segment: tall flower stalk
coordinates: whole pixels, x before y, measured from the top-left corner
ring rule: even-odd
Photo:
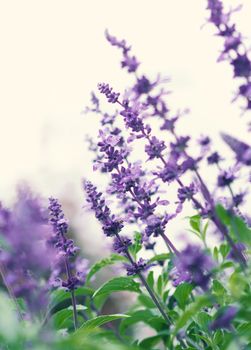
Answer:
[[[78,327],[77,311],[76,304],[75,289],[78,285],[79,281],[77,277],[73,275],[70,266],[70,258],[73,257],[78,249],[74,244],[73,240],[66,237],[68,229],[68,223],[61,208],[61,206],[56,198],[49,198],[50,206],[49,204],[50,218],[50,222],[53,228],[54,235],[51,238],[48,243],[53,244],[56,249],[58,250],[59,258],[63,258],[67,279],[64,281],[62,281],[62,287],[63,287],[70,291],[73,310],[73,315],[74,325],[75,331]]]
[[[171,320],[165,312],[163,307],[152,289],[151,289],[142,273],[147,267],[147,264],[141,259],[137,262],[134,261],[128,249],[131,244],[131,240],[127,239],[119,234],[123,227],[123,222],[119,220],[112,214],[110,210],[106,204],[101,192],[98,192],[96,187],[89,181],[84,181],[84,189],[86,193],[87,197],[87,202],[89,203],[90,209],[94,211],[97,219],[101,222],[103,231],[106,236],[111,237],[115,237],[116,241],[114,245],[116,250],[125,253],[123,254],[127,257],[130,264],[127,268],[128,275],[137,275],[147,290],[150,296],[158,309],[166,322],[168,326],[170,326]]]

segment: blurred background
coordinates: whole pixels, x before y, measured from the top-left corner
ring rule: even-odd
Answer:
[[[219,132],[224,130],[249,142],[245,117],[240,117],[241,112],[238,105],[230,103],[234,96],[236,86],[232,78],[232,72],[227,63],[216,63],[223,42],[214,35],[214,29],[209,25],[205,25],[207,16],[206,0],[158,0],[152,1],[136,0],[91,0],[21,0],[1,1],[0,3],[0,40],[1,44],[0,83],[1,102],[0,107],[1,126],[0,131],[0,199],[7,205],[11,204],[15,196],[16,184],[21,181],[26,181],[44,197],[53,196],[59,197],[64,204],[64,208],[88,255],[94,256],[102,254],[107,244],[103,239],[92,215],[85,213],[83,209],[84,198],[81,183],[82,177],[95,179],[95,183],[99,185],[99,174],[92,172],[91,155],[84,140],[86,135],[97,136],[98,120],[85,116],[82,112],[89,103],[90,91],[95,90],[98,82],[108,82],[117,91],[123,91],[128,83],[128,75],[119,67],[120,53],[108,44],[104,38],[104,31],[107,27],[111,33],[119,38],[125,38],[133,47],[133,51],[142,64],[140,70],[153,77],[159,72],[172,78],[169,88],[174,92],[169,97],[170,104],[175,110],[179,108],[190,108],[191,114],[181,122],[183,131],[198,138],[202,134],[207,134],[213,138],[216,147],[225,147],[220,140]],[[242,0],[243,8],[240,12],[234,14],[233,18],[238,24],[239,30],[246,36],[250,44],[251,23],[250,19],[251,9],[251,0]],[[238,6],[240,1],[224,0],[226,6]]]

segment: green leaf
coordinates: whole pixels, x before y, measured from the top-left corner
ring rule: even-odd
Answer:
[[[52,292],[51,291],[50,297],[49,308],[50,310],[54,308],[57,305],[67,300],[68,298],[70,301],[71,297],[71,293],[67,291],[63,290],[56,290]],[[95,292],[91,289],[86,287],[80,287],[75,291],[75,295],[76,297],[81,296],[92,296],[93,292]]]
[[[197,317],[197,322],[200,327],[206,332],[208,332],[210,321],[211,323],[212,317],[210,315],[203,311],[202,311],[197,315],[196,319]]]
[[[183,283],[178,286],[173,294],[178,303],[178,304],[181,309],[185,309],[185,307],[193,289],[193,287],[191,284],[187,283]]]
[[[233,296],[237,298],[241,295],[245,288],[248,284],[248,281],[241,275],[237,272],[235,272],[230,276],[229,281],[229,287],[231,292]]]
[[[68,328],[72,323],[73,321],[73,309],[71,305],[70,307],[63,309],[55,313],[52,317],[53,322],[56,329]],[[86,308],[85,306],[81,305],[77,305],[77,311],[85,310]]]
[[[142,322],[148,325],[154,329],[158,331],[162,329],[166,325],[165,322],[162,317],[158,316],[155,316],[154,312],[152,310],[146,309],[142,309],[144,310],[138,310],[129,314],[130,318],[125,319],[121,321],[119,328],[120,334],[124,335],[128,327],[129,327],[137,323]]]
[[[210,301],[208,297],[206,296],[199,296],[201,297],[197,297],[197,300],[188,306],[184,312],[182,314],[177,321],[175,326],[174,335],[176,335],[179,330],[184,327],[187,323],[188,322],[192,320],[192,318],[196,316],[197,312],[199,312],[201,309],[202,308],[210,305]]]
[[[229,254],[230,250],[230,248],[228,244],[221,244],[220,247],[220,252],[223,258],[224,258]]]
[[[98,316],[92,319],[85,322],[75,333],[88,333],[92,331],[96,328],[101,326],[112,321],[123,318],[127,318],[131,317],[129,315],[121,314],[114,314],[110,315],[106,315]]]
[[[110,294],[114,292],[125,291],[129,291],[133,292],[140,293],[140,284],[134,281],[133,278],[129,277],[116,277],[105,283],[94,293],[93,298],[97,297],[97,296]]]
[[[222,205],[218,204],[215,209],[218,217],[224,224],[230,228],[231,235],[236,238],[240,241],[246,244],[251,245],[251,230],[247,225],[240,217],[233,214],[226,210]]]
[[[153,271],[150,271],[147,277],[147,282],[151,289],[155,288],[154,287],[154,275]]]
[[[162,275],[159,275],[157,282],[157,291],[160,296],[162,294],[163,282]]]
[[[150,264],[156,261],[164,261],[170,259],[171,255],[170,253],[162,253],[164,254],[160,254],[156,255],[150,259],[149,258],[148,264]]]
[[[144,306],[146,306],[148,308],[156,308],[156,306],[152,300],[149,296],[144,294],[140,294],[138,297],[139,302]]]
[[[140,232],[135,232],[134,237],[134,242],[129,248],[130,253],[132,254],[135,259],[136,259],[137,253],[141,250],[142,246],[142,236]]]
[[[86,281],[87,282],[91,281],[90,280],[97,272],[106,267],[114,264],[117,262],[123,262],[127,261],[126,257],[115,254],[111,254],[110,257],[105,258],[95,263],[91,268],[87,276]]]
[[[146,338],[141,341],[139,345],[141,349],[145,350],[149,350],[153,349],[153,346],[157,345],[161,340],[163,336],[158,334],[158,335],[153,336]]]
[[[200,215],[193,215],[195,216],[191,216],[190,219],[190,225],[193,229],[194,230],[199,233],[201,233],[201,219]]]

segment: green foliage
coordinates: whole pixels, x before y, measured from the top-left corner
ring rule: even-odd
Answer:
[[[102,285],[99,289],[94,292],[93,298],[95,298],[102,295],[109,295],[114,292],[127,291],[133,292],[140,293],[140,284],[134,281],[135,280],[131,277],[115,277]]]
[[[103,259],[97,262],[93,265],[92,266],[87,276],[86,281],[88,283],[94,275],[102,269],[106,267],[114,264],[118,262],[126,262],[127,260],[125,257],[117,254],[111,254],[110,257],[106,258]]]

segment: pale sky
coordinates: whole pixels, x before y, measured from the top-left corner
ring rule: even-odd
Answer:
[[[206,0],[126,0],[1,0],[0,5],[0,40],[1,44],[0,73],[0,92],[1,96],[0,113],[1,120],[0,137],[0,159],[1,163],[0,184],[0,198],[9,202],[15,193],[15,184],[21,179],[27,179],[45,196],[69,193],[69,200],[76,198],[81,201],[80,181],[82,177],[93,177],[91,170],[92,166],[84,141],[85,134],[89,133],[95,136],[97,132],[97,124],[93,124],[80,113],[89,102],[89,91],[96,89],[97,82],[104,81],[110,83],[117,90],[123,90],[128,82],[128,76],[119,69],[119,52],[105,41],[103,33],[106,28],[113,34],[128,41],[133,47],[133,51],[142,63],[141,70],[153,76],[158,72],[173,77],[170,87],[174,92],[170,99],[174,108],[191,108],[191,116],[182,122],[181,129],[184,133],[191,133],[196,136],[207,133],[220,145],[218,134],[221,129],[247,140],[245,116],[241,118],[238,106],[230,103],[235,91],[235,85],[230,67],[225,63],[216,63],[222,41],[213,35],[213,27],[204,26],[207,15],[206,9]],[[251,0],[225,0],[225,4],[239,5],[241,1],[244,6],[241,12],[234,15],[239,28],[245,35],[251,46]]]

